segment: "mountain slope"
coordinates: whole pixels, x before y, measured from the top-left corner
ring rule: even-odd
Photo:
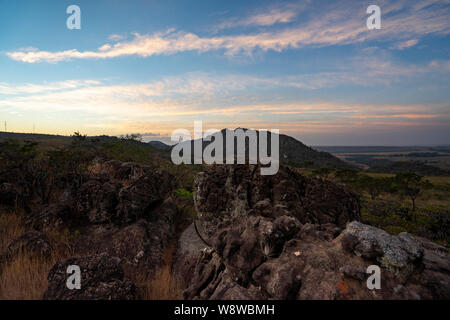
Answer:
[[[279,135],[280,159],[281,163],[293,166],[302,167],[320,168],[320,167],[343,168],[350,167],[351,165],[327,152],[323,152],[317,151],[292,137],[282,134]],[[222,129],[221,132],[223,139],[223,154],[226,155],[226,134],[231,131],[227,129]],[[242,128],[238,128],[234,130],[242,129],[245,133],[256,132],[257,137],[259,140],[259,131]],[[215,140],[211,138],[212,142],[203,140],[202,145],[203,150]],[[246,152],[246,157],[248,160],[249,141],[247,138],[245,142]],[[180,144],[191,143],[191,149],[193,154],[194,146],[194,140],[183,142]],[[269,134],[268,139],[268,149],[270,150],[271,139]],[[235,139],[234,153],[236,157],[236,149],[237,143]],[[194,155],[192,157],[193,160]]]

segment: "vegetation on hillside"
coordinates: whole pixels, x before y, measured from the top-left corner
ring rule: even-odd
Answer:
[[[450,213],[449,209],[450,195],[450,178],[444,177],[425,177],[413,172],[400,173],[395,175],[391,174],[374,174],[362,172],[355,169],[347,169],[335,170],[328,168],[322,168],[309,171],[312,176],[320,176],[345,184],[361,196],[362,208],[362,216],[363,222],[383,229],[392,234],[397,234],[401,232],[408,232],[431,239],[444,244],[450,245]]]

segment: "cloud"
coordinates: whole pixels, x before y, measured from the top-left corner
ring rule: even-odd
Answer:
[[[258,96],[257,92],[268,92],[282,88],[306,90],[318,90],[348,85],[357,86],[386,86],[396,83],[421,79],[425,75],[440,79],[450,71],[450,60],[435,60],[421,65],[413,64],[395,63],[387,51],[374,48],[368,48],[363,50],[357,55],[340,62],[337,66],[331,67],[333,71],[271,77],[265,77],[242,74],[224,74],[218,75],[213,73],[197,72],[165,77],[159,80],[147,83],[125,84],[110,84],[106,81],[88,80],[71,80],[38,84],[13,85],[0,82],[0,94],[20,96],[16,98],[0,99],[0,106],[7,104],[19,107],[27,105],[37,108],[40,104],[49,110],[79,106],[84,110],[96,109],[95,104],[108,110],[108,106],[125,106],[124,114],[127,108],[136,109],[165,109],[170,106],[175,107],[182,105],[197,106],[188,110],[178,110],[179,114],[192,114],[196,112],[201,112],[200,107],[204,106],[209,107],[220,101],[227,101],[243,99],[247,100]]]
[[[0,83],[0,94],[9,95],[31,94],[47,92],[64,90],[69,89],[73,89],[95,85],[101,84],[101,82],[96,80],[65,80],[67,81],[56,82],[52,82],[44,84],[27,84],[15,86],[4,83]]]
[[[16,95],[21,92],[21,96],[11,96],[0,100],[0,110],[23,112],[27,114],[47,115],[51,114],[66,113],[89,118],[86,126],[100,130],[124,130],[131,133],[130,127],[123,127],[117,124],[141,121],[156,122],[163,128],[165,123],[175,124],[201,118],[213,121],[220,119],[238,124],[242,119],[251,118],[265,123],[270,120],[277,122],[281,125],[294,119],[301,119],[311,125],[316,121],[318,125],[329,121],[381,119],[385,122],[392,119],[406,121],[434,118],[442,120],[442,115],[448,114],[448,105],[421,105],[415,106],[387,105],[389,106],[346,104],[314,101],[308,102],[284,98],[282,103],[276,99],[269,100],[265,97],[255,100],[259,95],[248,95],[250,87],[265,91],[275,88],[288,87],[298,88],[305,81],[305,88],[310,85],[312,75],[303,75],[272,78],[261,78],[242,75],[215,76],[210,74],[194,73],[175,77],[167,77],[151,83],[129,84],[116,84],[98,83],[91,80],[79,81],[81,85],[53,84],[46,86],[38,84],[15,87],[5,86]],[[403,72],[405,77],[410,77],[422,69],[431,71],[450,63],[439,61],[434,61],[423,67],[417,67],[411,71],[397,67],[391,64],[383,65],[376,77],[384,78],[387,70],[395,74]],[[345,72],[340,81],[352,81],[364,83],[363,79],[356,78]],[[339,78],[339,73],[320,76],[335,81]],[[334,85],[331,83],[320,83],[317,77],[316,87]],[[144,131],[155,132],[159,128],[149,128]]]
[[[415,39],[411,39],[411,40],[404,41],[399,43],[392,47],[394,49],[401,50],[415,46],[417,43],[418,45],[419,40]]]
[[[116,42],[114,41],[119,41],[127,38],[126,37],[126,36],[121,35],[117,34],[111,34],[108,38],[108,40],[112,41]]]
[[[235,55],[241,53],[250,55],[257,50],[281,52],[290,49],[297,49],[305,47],[319,47],[360,43],[370,41],[397,42],[403,42],[403,46],[411,45],[422,37],[430,34],[439,35],[446,35],[450,33],[450,8],[447,0],[441,1],[432,1],[432,4],[418,6],[415,10],[410,1],[398,3],[386,0],[382,10],[382,30],[367,30],[365,23],[366,15],[359,2],[350,1],[348,6],[334,6],[330,8],[322,8],[318,11],[313,11],[309,20],[298,22],[295,26],[273,31],[265,31],[232,35],[200,36],[194,33],[170,29],[164,32],[159,32],[145,35],[134,33],[134,38],[128,41],[117,42],[113,45],[106,44],[93,51],[82,51],[75,49],[59,51],[20,50],[6,53],[13,60],[30,63],[43,62],[53,63],[75,59],[104,59],[129,56],[149,57],[155,55],[167,55],[190,51],[201,53],[218,50],[222,50],[227,55]],[[277,14],[256,15],[243,22],[239,19],[238,24],[261,25],[279,22],[291,21],[292,17],[282,10]]]
[[[449,103],[435,103],[411,105],[391,104],[368,104],[295,99],[265,99],[255,100],[240,89],[241,84],[233,84],[231,79],[238,79],[240,76],[231,76],[224,80],[206,74],[200,82],[198,75],[173,78],[168,78],[149,84],[112,85],[102,84],[56,91],[45,91],[23,96],[8,96],[0,99],[0,113],[17,112],[34,121],[41,131],[68,134],[75,131],[96,135],[101,134],[117,135],[129,133],[143,133],[145,140],[164,140],[176,128],[192,128],[193,120],[203,120],[205,129],[214,128],[233,128],[241,126],[257,129],[279,129],[284,133],[302,138],[311,133],[312,141],[323,135],[322,141],[328,141],[337,135],[348,134],[353,136],[363,134],[371,130],[375,132],[386,132],[390,130],[404,130],[409,138],[408,130],[427,127],[435,132],[447,127],[450,120]],[[271,87],[267,84],[270,79],[255,79],[255,85]],[[23,128],[16,128],[17,131],[30,130],[31,123],[21,122]],[[14,124],[12,113],[8,122]],[[220,88],[220,82],[229,86]],[[208,94],[202,94],[203,86]],[[231,94],[220,94],[229,90]]]
[[[428,66],[429,69],[438,72],[450,72],[450,60],[435,60],[431,62],[430,62]]]
[[[271,26],[280,23],[288,23],[294,21],[294,18],[296,18],[300,12],[301,6],[297,4],[289,4],[279,8],[273,8],[267,11],[268,12],[263,12],[246,17],[242,18],[235,18],[229,19],[221,23],[216,27],[216,31],[233,28],[240,27],[252,27],[250,26],[264,27]]]

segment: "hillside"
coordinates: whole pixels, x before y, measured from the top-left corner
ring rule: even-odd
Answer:
[[[318,151],[287,135],[279,134],[280,150],[280,159],[281,163],[298,167],[303,167],[318,168],[322,167],[341,168],[349,167],[349,164],[327,152],[323,151]],[[24,141],[30,141],[39,143],[40,148],[45,149],[67,145],[71,142],[71,137],[67,136],[41,134],[0,132],[0,141],[8,139],[14,139]],[[147,143],[136,141],[135,143],[140,146],[140,152],[145,152],[146,148],[151,153],[157,153],[162,157],[167,159],[172,148],[172,146],[163,143],[159,141],[151,141]],[[102,144],[112,144],[120,138],[108,136],[94,136],[88,137],[90,141],[96,141]],[[203,141],[203,149],[212,142]],[[225,142],[224,140],[224,151],[226,151]],[[245,148],[248,150],[248,141]],[[220,131],[224,134],[226,129]],[[260,132],[256,131],[258,136]]]
[[[339,168],[346,168],[351,167],[351,165],[327,152],[316,151],[312,148],[307,146],[294,138],[283,134],[279,134],[280,161],[283,164],[290,165],[296,167],[301,167],[318,168],[322,167]],[[225,139],[228,129],[222,129],[221,131],[223,138],[223,154],[226,155],[226,143]],[[211,142],[203,140],[203,150],[210,144],[214,142],[213,138]],[[247,138],[245,145],[246,149],[246,158],[248,158],[249,143]],[[193,150],[194,140],[183,142],[184,143],[191,143],[191,150]],[[236,157],[237,143],[235,139],[234,148]],[[270,151],[270,134],[268,137],[268,148]],[[259,130],[254,130],[258,138],[259,140]],[[250,129],[242,128],[246,134]],[[238,128],[233,131],[239,130]]]

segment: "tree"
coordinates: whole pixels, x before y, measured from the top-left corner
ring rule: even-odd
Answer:
[[[431,185],[429,181],[424,179],[424,177],[417,174],[413,172],[406,173],[401,173],[396,175],[394,179],[397,189],[402,196],[405,196],[410,198],[412,202],[412,209],[414,213],[416,206],[416,200],[423,190],[425,188]]]
[[[367,192],[370,196],[372,200],[374,200],[383,193],[390,192],[392,183],[390,178],[375,178],[368,175],[363,174],[358,177],[357,183],[357,187],[358,187]]]
[[[312,171],[312,175],[315,176],[319,176],[323,177],[328,178],[329,176],[333,171],[333,169],[326,167],[323,167],[316,169]]]

